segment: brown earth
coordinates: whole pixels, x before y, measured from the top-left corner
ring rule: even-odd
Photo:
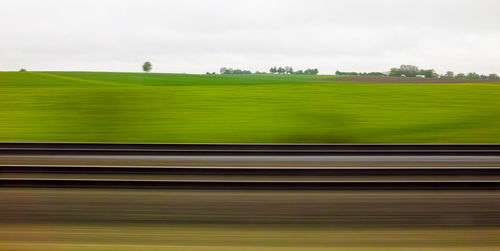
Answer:
[[[459,79],[437,78],[427,78],[405,77],[401,77],[379,76],[354,76],[350,77],[342,77],[336,78],[320,79],[323,81],[349,82],[375,83],[500,83],[500,80],[466,79]]]

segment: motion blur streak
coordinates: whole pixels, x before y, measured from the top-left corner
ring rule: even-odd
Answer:
[[[3,188],[1,192],[0,208],[2,227],[1,241],[2,249],[20,242],[31,244],[43,242],[47,249],[72,250],[72,245],[95,250],[105,250],[126,247],[136,251],[146,247],[152,250],[159,248],[179,250],[204,250],[200,246],[210,246],[209,250],[218,250],[223,246],[253,250],[279,250],[294,247],[298,250],[316,248],[323,251],[327,247],[337,247],[332,249],[380,247],[397,249],[410,246],[434,248],[441,250],[463,247],[475,248],[500,247],[498,236],[500,230],[496,228],[500,222],[500,192],[334,192],[214,191],[111,190],[59,189],[13,189]],[[29,244],[22,249],[12,250],[31,250]]]
[[[16,144],[0,144],[0,250],[7,250],[493,250],[500,249],[500,162],[498,145],[237,145],[57,144]],[[313,186],[318,182],[323,186]]]

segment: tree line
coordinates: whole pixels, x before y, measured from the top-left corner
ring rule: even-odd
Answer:
[[[467,74],[463,73],[459,73],[455,75],[454,72],[450,71],[449,70],[446,74],[442,75],[441,74],[441,78],[448,78],[467,79],[483,79],[496,80],[500,80],[500,78],[498,74],[492,73],[488,75],[478,74],[474,72],[471,72]]]
[[[455,75],[455,73],[451,71],[447,71],[446,74],[440,75],[436,73],[434,69],[420,69],[416,66],[412,65],[402,65],[398,68],[391,68],[389,75],[392,76],[399,76],[414,77],[418,75],[422,75],[428,78],[438,78],[436,77],[445,78],[471,79],[482,79],[499,80],[500,78],[497,74],[493,73],[488,75],[480,74],[474,72],[466,73],[468,74],[463,73],[459,73]]]
[[[317,75],[319,72],[320,71],[316,68],[311,68],[304,70],[300,70],[294,71],[294,69],[293,68],[289,66],[283,67],[279,67],[273,66],[275,67],[271,67],[269,71],[270,73],[274,74],[278,73],[279,74],[300,74]]]
[[[298,74],[317,75],[320,71],[316,68],[311,68],[304,70],[299,70],[295,71],[292,67],[288,66],[284,67],[277,67],[275,66],[270,68],[269,73],[274,74]],[[219,73],[224,75],[227,74],[267,74],[267,72],[263,72],[257,71],[254,73],[248,70],[235,69],[231,68],[224,67],[220,68]],[[207,71],[206,75],[211,75],[215,74],[215,72],[211,73]]]
[[[480,74],[474,72],[466,73],[460,73],[456,74],[452,71],[448,71],[444,74],[440,75],[436,73],[434,69],[420,69],[419,67],[412,65],[402,65],[399,67],[395,67],[390,69],[389,73],[375,72],[364,73],[360,72],[348,72],[336,71],[335,75],[356,76],[382,76],[386,75],[400,77],[408,77],[425,76],[425,78],[446,78],[469,79],[479,79],[500,80],[500,78],[497,74],[493,73],[488,75]]]
[[[252,74],[252,72],[248,70],[246,70],[234,69],[230,68],[223,67],[219,69],[220,74]]]
[[[370,73],[364,72],[342,72],[338,70],[336,71],[336,75],[354,76],[384,76],[385,74],[381,72],[368,72]]]
[[[395,67],[396,68],[391,68],[389,75],[392,76],[398,76],[415,77],[418,75],[426,76],[424,77],[428,78],[434,78],[439,76],[439,75],[435,73],[434,69],[420,69],[416,66],[412,65],[401,65],[399,68]]]
[[[419,67],[412,65],[401,65],[398,69],[398,67],[391,68],[388,74],[389,76],[406,77],[415,77],[420,75],[429,78],[438,78],[436,77],[445,78],[470,79],[479,79],[500,80],[499,75],[492,73],[488,75],[480,74],[474,72],[466,73],[460,73],[456,74],[451,71],[447,71],[446,74],[440,75],[436,73],[434,69],[419,69]],[[319,72],[317,68],[311,68],[304,70],[299,70],[295,71],[291,66],[279,67],[274,66],[269,69],[269,73],[274,74],[296,74],[317,75]],[[220,74],[267,74],[264,72],[257,71],[253,73],[249,70],[245,70],[222,67],[219,71]],[[362,76],[379,76],[388,75],[381,72],[342,72],[338,70],[334,73],[337,75]],[[152,69],[152,64],[149,62],[145,62],[142,67],[144,72],[150,72]],[[214,72],[212,73],[208,72],[205,74],[217,74]],[[25,69],[21,69],[20,72],[26,71]]]

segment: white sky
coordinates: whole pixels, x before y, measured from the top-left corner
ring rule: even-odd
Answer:
[[[272,66],[292,66],[296,69],[311,67],[318,68],[322,74],[334,73],[337,69],[344,71],[387,71],[392,67],[402,64],[413,64],[423,68],[434,68],[440,73],[450,70],[457,72],[500,73],[500,0],[354,0],[254,0],[250,1],[228,0],[181,0],[175,1],[117,0],[0,0],[0,71],[25,69],[32,70],[131,71],[140,71],[142,63],[148,60],[153,63],[153,72],[175,72],[200,73],[216,71],[223,66],[243,69],[266,71]]]

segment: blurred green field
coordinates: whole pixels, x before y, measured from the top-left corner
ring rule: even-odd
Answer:
[[[316,80],[333,76],[283,75],[210,75],[123,73],[71,72],[0,72],[0,141],[107,142],[238,143],[500,143],[500,84],[401,84],[328,82]]]

